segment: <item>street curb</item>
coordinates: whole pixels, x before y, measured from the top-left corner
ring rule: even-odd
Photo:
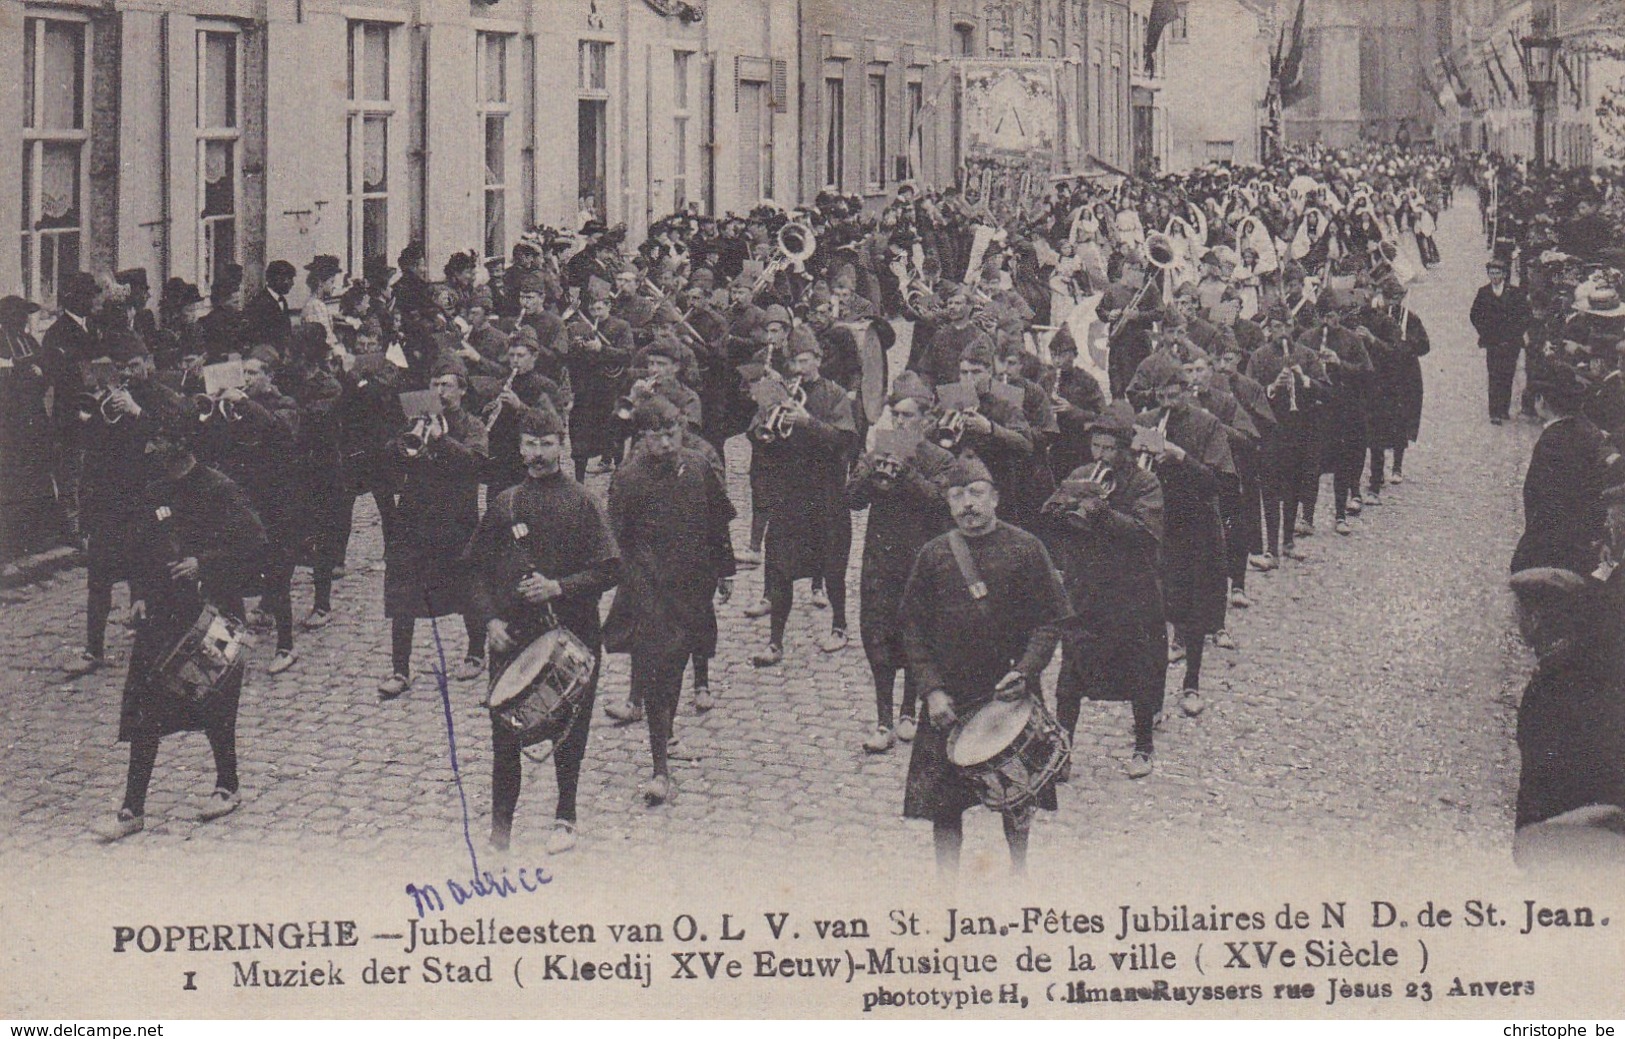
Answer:
[[[0,575],[0,590],[11,590],[38,583],[60,572],[84,564],[83,554],[78,548],[70,546],[60,546],[42,552],[26,556],[5,565]]]

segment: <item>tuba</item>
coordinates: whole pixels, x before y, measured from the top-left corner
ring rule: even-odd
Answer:
[[[790,221],[779,228],[776,237],[778,253],[762,270],[753,287],[755,292],[761,292],[770,287],[778,274],[794,265],[803,264],[815,253],[817,244],[816,237],[810,225],[797,221]]]
[[[1147,236],[1145,246],[1148,263],[1160,270],[1167,270],[1173,266],[1177,257],[1175,245],[1167,234],[1159,232],[1153,232]]]

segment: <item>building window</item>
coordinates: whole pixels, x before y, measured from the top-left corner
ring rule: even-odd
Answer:
[[[673,57],[673,125],[672,148],[673,211],[683,210],[687,203],[687,188],[689,176],[689,125],[691,113],[690,106],[690,72],[692,52],[676,51]]]
[[[953,56],[960,57],[968,57],[973,55],[974,35],[974,25],[961,23],[954,25]]]
[[[845,152],[845,132],[844,79],[837,77],[825,78],[826,147],[825,164],[825,183],[837,191],[844,192]]]
[[[197,65],[197,112],[196,116],[199,219],[197,276],[200,287],[206,290],[229,266],[237,262],[237,218],[241,177],[241,89],[240,34],[234,30],[207,30],[196,33]]]
[[[922,124],[923,104],[923,82],[919,80],[911,80],[907,83],[906,126],[907,135],[906,150],[906,176],[911,179],[919,176],[923,161],[923,128]]]
[[[584,39],[579,45],[578,60],[578,210],[584,214],[591,214],[602,220],[608,220],[606,192],[608,165],[609,43]]]
[[[867,164],[867,185],[872,190],[884,189],[887,181],[886,170],[887,131],[886,114],[886,78],[883,73],[875,74],[868,75],[868,118],[869,140],[866,152]]]
[[[771,200],[775,195],[774,174],[774,134],[771,84],[767,80],[739,79],[735,83],[738,115],[739,173],[741,200],[753,206],[757,200]]]
[[[89,32],[85,22],[51,18],[24,18],[22,195],[23,199],[20,242],[24,293],[53,305],[61,278],[81,268],[88,131]]]
[[[367,260],[389,256],[390,146],[391,119],[397,108],[391,95],[391,45],[393,28],[390,24],[358,21],[349,24],[347,111],[347,266],[352,271],[363,269]]]
[[[509,48],[511,37],[502,33],[476,33],[477,118],[480,122],[484,164],[483,208],[483,254],[486,259],[500,259],[506,255],[506,200],[508,184],[508,122],[512,111],[509,82]]]
[[[1187,42],[1189,30],[1188,20],[1190,4],[1186,2],[1177,2],[1175,6],[1175,13],[1167,28],[1167,38],[1173,42]]]

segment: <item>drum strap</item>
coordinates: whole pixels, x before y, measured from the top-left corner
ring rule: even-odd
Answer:
[[[985,614],[990,611],[986,599],[989,590],[981,578],[970,552],[968,544],[962,532],[955,530],[949,532],[948,538],[951,551],[968,591],[979,610]]]

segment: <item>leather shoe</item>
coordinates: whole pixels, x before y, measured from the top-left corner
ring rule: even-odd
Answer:
[[[297,659],[297,654],[292,650],[278,650],[266,668],[266,673],[272,675],[279,674],[289,669]]]
[[[1145,778],[1153,773],[1153,755],[1143,752],[1135,752],[1126,768],[1126,773],[1129,778],[1134,779]]]
[[[576,827],[573,823],[563,820],[556,820],[544,843],[545,850],[550,854],[561,854],[569,851],[575,847],[577,843]]]
[[[775,666],[781,663],[783,658],[783,650],[781,646],[771,643],[765,652],[755,654],[751,659],[751,663],[758,668]]]
[[[762,598],[752,605],[747,607],[742,611],[744,615],[749,618],[759,618],[768,615],[771,611],[771,605],[767,599]]]
[[[1204,711],[1206,704],[1198,690],[1186,689],[1181,700],[1181,708],[1184,714],[1189,717],[1196,717]]]
[[[218,788],[203,802],[197,814],[200,821],[210,821],[232,813],[239,807],[241,801],[240,792]]]
[[[896,727],[895,732],[898,739],[903,742],[911,742],[916,735],[917,727],[917,722],[912,716],[904,715],[899,721]]]
[[[677,787],[668,776],[656,775],[644,786],[643,793],[646,804],[653,806],[675,802],[677,795]]]
[[[829,600],[825,589],[821,587],[816,587],[811,590],[810,601],[815,608],[822,609],[829,607]]]
[[[820,649],[826,653],[833,653],[838,652],[846,648],[849,642],[847,633],[840,629],[834,629],[820,643]]]
[[[382,699],[389,700],[399,697],[411,687],[411,677],[395,674],[378,685],[377,689]]]
[[[890,751],[896,745],[896,736],[892,729],[878,726],[875,731],[863,741],[863,749],[869,754],[878,754]]]
[[[1352,534],[1352,528],[1347,520],[1338,520],[1335,525],[1335,532],[1341,536],[1348,536]]]
[[[631,724],[643,721],[645,716],[643,706],[627,701],[622,704],[611,703],[606,705],[605,712],[610,718],[621,724]]]
[[[92,827],[92,832],[104,843],[113,843],[140,832],[144,829],[144,816],[134,814],[128,809],[121,808],[111,823],[99,824]]]
[[[331,621],[331,611],[312,609],[301,622],[301,627],[306,630],[316,630],[326,627]]]
[[[481,658],[467,657],[458,667],[453,674],[453,678],[460,681],[468,681],[478,678],[484,671],[486,662]]]
[[[105,663],[105,658],[93,654],[87,650],[63,667],[64,673],[70,676],[81,676],[99,670]]]
[[[1230,598],[1230,607],[1238,609],[1248,609],[1252,604],[1250,599],[1244,590],[1239,588],[1232,590]]]
[[[694,687],[694,706],[697,713],[706,713],[714,707],[713,694],[708,686],[702,685]]]

